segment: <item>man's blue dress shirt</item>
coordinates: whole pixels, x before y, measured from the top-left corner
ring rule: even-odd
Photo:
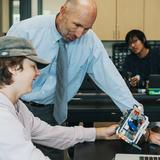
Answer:
[[[92,79],[105,93],[109,95],[116,104],[121,110],[123,112],[127,109],[132,108],[134,104],[139,104],[133,97],[131,93],[127,87],[124,81],[114,65],[110,59],[102,43],[93,31],[89,30],[87,33],[80,38],[74,41],[67,44],[68,61],[69,65],[68,74],[68,102],[76,94],[81,85],[86,73],[88,73]],[[56,61],[59,47],[58,40],[62,37],[57,30],[55,25],[55,21],[56,15],[52,16],[37,16],[20,22],[12,26],[8,32],[6,36],[11,36],[22,37],[26,39],[31,41],[33,45],[36,49],[38,55],[42,58],[50,62],[50,65],[41,70],[41,75],[35,80],[33,84],[33,88],[32,92],[23,96],[22,99],[26,101],[33,101],[37,103],[44,104],[50,104],[54,103],[56,80]]]

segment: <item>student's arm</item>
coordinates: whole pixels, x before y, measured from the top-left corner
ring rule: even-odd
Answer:
[[[14,160],[49,160],[49,158],[44,155],[43,154],[41,151],[34,146],[25,129],[16,116],[11,113],[6,109],[1,109],[0,107],[0,124],[1,128],[0,135],[0,159],[4,159],[9,160],[7,159]]]
[[[117,137],[115,133],[116,132],[116,128],[119,126],[116,124],[114,125],[112,125],[108,127],[104,127],[96,128],[96,139],[106,139],[104,140],[111,139],[118,139],[118,135]]]
[[[23,117],[25,120],[27,126],[30,126],[31,137],[34,142],[39,144],[55,148],[60,149],[65,149],[74,145],[78,143],[81,143],[86,141],[89,142],[95,141],[96,137],[98,139],[108,139],[115,134],[115,130],[117,126],[118,125],[114,125],[109,127],[97,128],[98,129],[92,128],[85,128],[81,126],[70,127],[58,126],[52,126],[43,121],[38,118],[33,116],[33,115],[23,103],[21,102],[23,106],[23,113],[25,116]]]

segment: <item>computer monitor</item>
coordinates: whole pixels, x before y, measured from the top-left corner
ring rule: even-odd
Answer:
[[[149,80],[147,89],[147,93],[150,95],[160,95],[160,74],[152,74],[149,76]]]

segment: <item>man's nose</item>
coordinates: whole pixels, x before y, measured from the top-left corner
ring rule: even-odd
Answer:
[[[75,34],[77,38],[80,38],[84,33],[84,28],[82,27],[78,27]]]

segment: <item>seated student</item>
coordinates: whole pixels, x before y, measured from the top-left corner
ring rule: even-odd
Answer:
[[[151,49],[148,44],[146,38],[145,34],[142,31],[138,30],[132,30],[128,32],[125,38],[125,40],[131,51],[131,54],[126,57],[123,67],[123,69],[122,73],[124,77],[128,80],[129,80],[130,87],[141,88],[146,88],[146,84],[149,79],[149,75],[152,74],[160,74],[160,54],[158,49]]]
[[[129,80],[129,84],[131,89],[136,88],[146,88],[146,83],[149,79],[149,75],[152,74],[160,74],[160,50],[158,49],[151,49],[148,44],[146,38],[145,34],[142,31],[138,30],[130,30],[126,35],[125,40],[131,51],[131,54],[127,56],[123,65],[123,69],[122,73],[124,78],[127,80]],[[157,132],[160,133],[160,123],[158,122],[154,123],[151,123],[151,128],[153,127],[152,132],[151,130],[150,140],[154,142],[155,142],[155,139],[160,139],[160,135],[156,134]],[[153,129],[156,128],[156,130]]]
[[[37,55],[31,44],[25,40],[21,38],[7,37],[1,37],[0,40],[0,124],[1,128],[0,135],[0,160],[50,160],[42,152],[33,145],[32,141],[45,146],[52,147],[63,150],[64,149],[74,145],[77,143],[87,141],[93,141],[96,139],[107,139],[111,136],[115,134],[115,130],[118,125],[113,125],[109,127],[99,128],[84,128],[81,126],[74,127],[52,126],[41,120],[33,115],[19,98],[24,94],[32,91],[32,83],[35,79],[40,73],[37,67],[36,63],[40,64],[45,66],[46,62],[43,60],[37,57]]]

